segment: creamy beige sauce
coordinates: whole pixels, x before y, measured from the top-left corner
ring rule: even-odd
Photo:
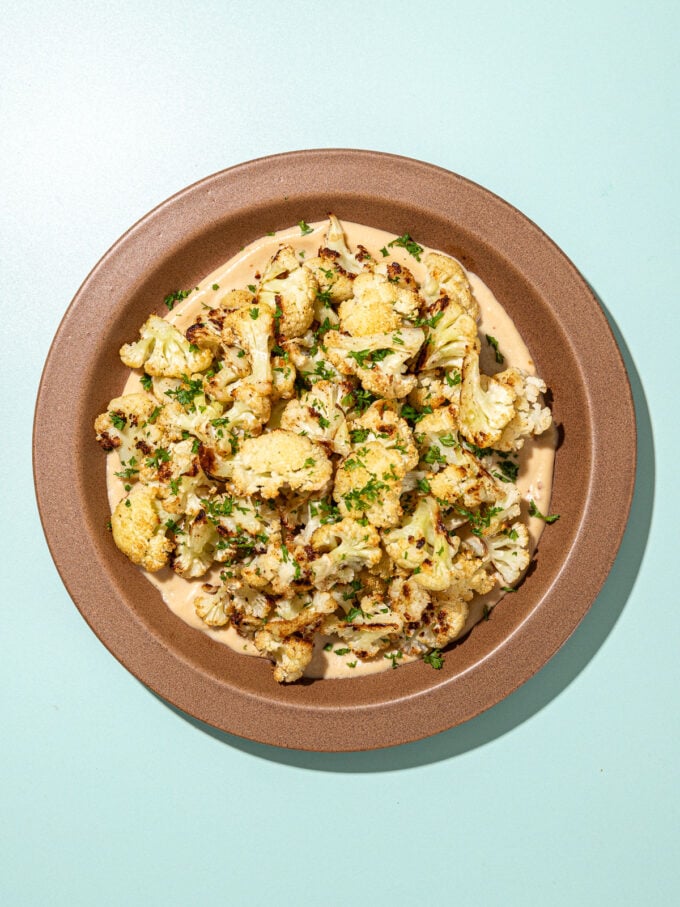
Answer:
[[[313,231],[303,236],[298,226],[261,238],[248,246],[205,278],[188,298],[180,303],[165,317],[183,331],[208,307],[215,307],[228,291],[256,284],[266,264],[282,242],[290,243],[302,260],[315,257],[325,235],[328,221],[311,224]],[[522,521],[528,526],[531,554],[535,549],[545,524],[542,520],[528,515],[529,500],[533,499],[541,513],[549,512],[555,449],[555,433],[552,427],[539,438],[527,440],[519,455],[520,468],[517,483],[522,499]],[[195,580],[186,580],[167,568],[153,574],[145,573],[146,578],[158,589],[169,608],[187,624],[240,653],[260,656],[254,644],[240,636],[233,628],[210,628],[197,616],[193,602],[203,583],[219,583],[220,565],[216,565],[208,574]],[[495,336],[505,359],[504,367],[515,366],[535,375],[535,365],[528,350],[511,319],[489,289],[477,275],[468,271],[468,276],[480,308],[479,334]],[[391,661],[383,657],[364,661],[352,654],[341,656],[323,650],[323,646],[330,641],[338,648],[344,647],[344,643],[316,634],[314,657],[304,673],[306,677],[330,679],[376,673],[391,668]],[[394,234],[351,222],[341,221],[351,250],[361,243],[380,261],[379,250],[394,238]],[[483,616],[486,608],[492,607],[505,595],[498,587],[484,596],[476,596],[470,604],[469,617],[460,635],[466,634]],[[121,467],[115,450],[107,459],[107,484],[109,501],[112,511],[125,494],[123,483],[115,474]],[[420,284],[425,280],[426,272],[422,259],[430,249],[426,247],[419,263],[404,249],[395,246],[390,249],[389,260],[398,262],[409,269]],[[482,339],[481,368],[488,374],[498,371],[493,353]],[[141,390],[140,373],[132,372],[121,393],[126,394]],[[404,656],[399,665],[416,659]]]

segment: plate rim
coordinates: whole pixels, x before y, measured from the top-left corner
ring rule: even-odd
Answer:
[[[33,427],[33,471],[39,514],[50,553],[66,589],[93,632],[121,664],[149,688],[176,707],[219,730],[270,745],[314,751],[350,751],[374,749],[418,740],[460,724],[498,703],[534,675],[571,636],[597,598],[618,554],[629,516],[634,492],[637,453],[635,412],[630,382],[620,349],[599,300],[569,257],[536,223],[504,199],[474,181],[433,164],[393,154],[358,149],[320,148],[264,156],[215,172],[174,193],[140,218],[115,241],[88,273],[62,317],[47,354],[37,394]],[[87,298],[87,292],[93,281],[126,244],[158,216],[210,185],[258,169],[275,167],[283,162],[340,157],[346,167],[349,160],[403,168],[430,175],[436,180],[453,180],[505,209],[511,217],[530,227],[567,269],[590,301],[591,310],[600,316],[597,328],[605,337],[615,358],[618,381],[617,388],[623,423],[630,429],[626,456],[628,469],[618,471],[618,499],[623,518],[610,529],[606,557],[600,561],[598,573],[575,620],[557,634],[538,661],[531,662],[523,672],[511,671],[502,676],[502,693],[495,689],[467,710],[461,709],[455,721],[443,710],[434,715],[451,680],[439,681],[436,674],[430,688],[404,698],[341,709],[344,726],[350,728],[361,711],[361,738],[340,739],[337,733],[327,736],[312,733],[291,742],[271,733],[270,726],[281,706],[240,691],[243,708],[252,709],[252,718],[235,729],[216,719],[214,712],[197,713],[178,692],[167,674],[149,676],[141,663],[120,651],[111,635],[104,632],[86,603],[81,602],[68,562],[63,558],[63,543],[54,520],[54,507],[50,500],[49,477],[45,468],[45,434],[43,430],[49,419],[46,410],[50,381],[72,317]],[[384,713],[408,711],[409,719],[379,739],[366,730],[366,716],[377,709]],[[331,710],[336,718],[339,709],[313,709],[299,702],[290,702],[290,708],[298,721],[303,713],[312,725]],[[541,602],[503,643],[502,649],[526,626]],[[420,713],[428,716],[419,733],[413,731]],[[228,696],[239,695],[238,688],[229,688]],[[138,629],[149,630],[138,622]],[[164,651],[173,655],[170,647]]]

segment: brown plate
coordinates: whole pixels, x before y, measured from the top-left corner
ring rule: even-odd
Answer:
[[[569,637],[594,601],[615,559],[630,508],[635,472],[635,416],[625,367],[602,310],[576,268],[541,230],[506,202],[460,176],[415,160],[367,151],[317,149],[259,159],[210,176],[167,200],[130,229],[104,256],[84,282],[61,323],[48,356],[38,396],[34,429],[34,466],[38,503],[50,551],[70,595],[97,636],[128,670],[172,704],[217,728],[265,743],[294,748],[332,751],[376,748],[415,740],[459,724],[497,703],[538,670]],[[128,373],[116,354],[152,310],[162,313],[164,295],[177,287],[193,285],[246,244],[269,231],[323,218],[330,209],[342,218],[401,234],[407,231],[424,244],[455,255],[489,285],[515,321],[553,395],[553,416],[561,431],[551,509],[562,515],[541,537],[534,568],[522,586],[447,654],[443,670],[436,672],[422,662],[358,679],[276,685],[268,661],[237,655],[175,617],[143,575],[115,547],[105,527],[108,517],[104,458],[91,430],[94,418],[122,388]]]

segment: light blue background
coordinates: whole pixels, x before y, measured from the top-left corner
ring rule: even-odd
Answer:
[[[232,905],[571,904],[664,905],[678,902],[678,710],[680,615],[678,596],[678,318],[678,3],[576,3],[250,2],[148,2],[3,4],[0,73],[2,100],[2,307],[9,326],[1,359],[4,433],[1,682],[0,904],[7,905]],[[630,527],[606,588],[569,643],[535,678],[489,713],[436,738],[383,752],[339,756],[279,751],[208,731],[168,707],[129,675],[91,634],[61,585],[43,540],[33,496],[30,457],[32,411],[42,363],[61,317],[87,271],[127,227],[168,195],[213,171],[272,152],[330,146],[369,148],[417,157],[461,173],[498,193],[534,219],[570,256],[602,299],[624,343],[640,420],[640,471]]]

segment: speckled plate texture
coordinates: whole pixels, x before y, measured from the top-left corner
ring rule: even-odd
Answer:
[[[63,318],[47,359],[38,398],[34,429],[34,470],[39,507],[50,551],[70,595],[95,634],[125,667],[162,697],[199,719],[233,734],[282,747],[327,751],[372,749],[415,740],[460,724],[500,701],[537,671],[570,636],[595,599],[615,559],[630,508],[635,472],[635,418],[627,376],[620,354],[601,308],[576,268],[538,227],[500,198],[459,176],[426,163],[375,152],[347,150],[311,150],[258,159],[210,176],[167,200],[131,228],[104,256],[84,282]],[[104,455],[94,439],[93,420],[122,389],[127,372],[116,353],[152,311],[164,314],[163,298],[170,289],[195,284],[244,245],[269,231],[323,218],[330,209],[340,217],[401,234],[407,231],[422,243],[456,256],[490,286],[516,323],[552,393],[553,414],[560,431],[551,509],[562,515],[541,537],[533,568],[517,593],[508,597],[467,638],[450,649],[440,672],[420,662],[353,680],[307,681],[279,687],[268,661],[239,655],[178,620],[139,571],[115,547],[109,532]]]

